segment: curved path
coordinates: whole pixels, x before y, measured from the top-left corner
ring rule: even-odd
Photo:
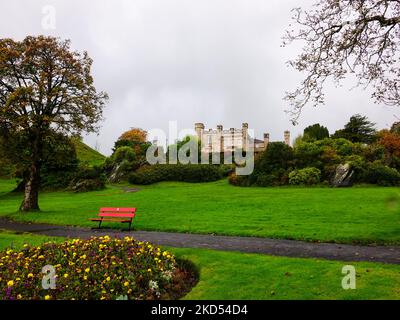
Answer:
[[[235,251],[247,253],[254,253],[279,256],[306,258],[319,258],[344,261],[360,261],[379,262],[395,264],[400,264],[400,246],[364,246],[324,243],[312,243],[300,241],[260,238],[227,236],[220,236],[178,233],[138,231],[122,231],[106,229],[94,229],[65,226],[60,226],[44,224],[34,224],[18,222],[0,218],[0,229],[9,230],[16,232],[26,232],[50,236],[56,236],[72,238],[89,238],[93,236],[109,235],[118,237],[131,236],[140,241],[148,241],[159,245],[186,248],[202,248],[227,251]]]

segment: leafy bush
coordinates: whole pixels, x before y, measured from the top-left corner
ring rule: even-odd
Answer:
[[[47,190],[55,190],[66,189],[73,179],[78,169],[79,163],[74,140],[66,136],[54,134],[46,138],[46,148],[40,173],[41,179],[41,188]],[[20,189],[24,186],[26,178],[27,170],[20,177],[24,178]]]
[[[296,167],[302,168],[307,167],[317,167],[319,168],[323,166],[321,158],[324,152],[324,146],[321,146],[320,143],[312,142],[308,142],[300,141],[296,146],[294,150],[294,154]]]
[[[116,150],[113,156],[115,162],[119,163],[123,161],[127,161],[131,162],[136,160],[136,155],[134,151],[131,147],[125,146],[123,147],[121,147]]]
[[[250,185],[249,180],[247,176],[239,176],[234,173],[232,173],[231,175],[230,173],[228,180],[231,185],[245,187],[249,187]]]
[[[99,166],[91,167],[81,166],[75,174],[70,184],[70,190],[77,192],[86,192],[104,189],[106,184],[106,177],[103,171],[103,167]]]
[[[15,173],[15,166],[9,160],[4,157],[1,156],[1,152],[0,155],[0,178],[11,178]]]
[[[230,171],[226,166],[212,165],[206,165],[198,164],[200,165],[190,164],[186,165],[180,164],[170,164],[162,165],[157,165],[142,167],[129,176],[129,182],[133,184],[146,185],[164,181],[172,181],[195,182],[193,183],[202,182],[208,182],[220,180],[225,176],[227,176]]]
[[[363,181],[367,183],[376,184],[383,186],[395,186],[400,185],[400,173],[396,169],[386,166],[379,162],[373,162],[375,163],[369,164],[364,175]]]
[[[292,171],[289,175],[289,183],[292,185],[314,185],[319,183],[320,182],[321,172],[319,169],[312,167],[308,167],[310,168],[305,168],[300,170],[296,170]]]
[[[47,243],[39,247],[31,247],[27,245],[20,251],[14,251],[10,249],[0,252],[0,299],[5,300],[66,300],[73,299],[82,300],[86,299],[95,300],[112,300],[124,298],[129,300],[176,299],[186,293],[192,284],[186,270],[182,270],[172,254],[148,243],[135,241],[133,238],[115,239],[106,236],[87,240],[71,240],[61,244]],[[45,290],[42,287],[43,274],[41,269],[45,266],[53,266],[56,274],[55,283],[55,289]]]
[[[136,153],[132,147],[128,146],[122,146],[118,147],[111,157],[107,158],[105,164],[104,168],[110,182],[115,182],[126,181],[129,175],[139,168],[146,161],[140,157],[138,158]]]
[[[337,139],[330,138],[326,138],[328,139],[321,140],[316,142],[317,145],[323,147],[328,147],[328,146],[334,149],[339,156],[347,156],[352,155],[353,151],[353,143],[350,141],[343,138],[335,138]]]
[[[254,185],[262,187],[267,187],[275,185],[279,185],[280,184],[276,182],[279,181],[279,176],[275,174],[264,174],[262,173],[258,175],[257,174],[256,179]]]

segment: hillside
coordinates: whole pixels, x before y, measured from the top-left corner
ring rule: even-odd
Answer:
[[[82,162],[85,162],[92,166],[97,165],[99,165],[103,163],[106,157],[90,147],[80,140],[78,139],[74,139],[73,142],[75,146],[77,154],[78,159]]]

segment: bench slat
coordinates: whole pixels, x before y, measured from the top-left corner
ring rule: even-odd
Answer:
[[[105,208],[100,208],[100,212],[104,212],[127,213],[134,213],[136,212],[136,208],[113,208],[103,207]]]
[[[102,212],[97,215],[100,217],[131,217],[131,218],[135,217],[135,213],[120,213]]]
[[[102,218],[104,219],[98,218],[93,218],[88,220],[98,222],[102,221],[115,222],[119,222],[123,223],[125,222],[127,223],[132,221],[133,220],[117,219],[109,219],[105,218],[107,219]]]

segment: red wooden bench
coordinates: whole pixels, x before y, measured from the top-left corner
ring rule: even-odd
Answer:
[[[136,210],[136,208],[100,208],[100,211],[97,218],[92,218],[88,220],[99,222],[99,224],[98,228],[100,229],[103,221],[129,223],[129,232],[131,229],[132,222],[135,216]]]

